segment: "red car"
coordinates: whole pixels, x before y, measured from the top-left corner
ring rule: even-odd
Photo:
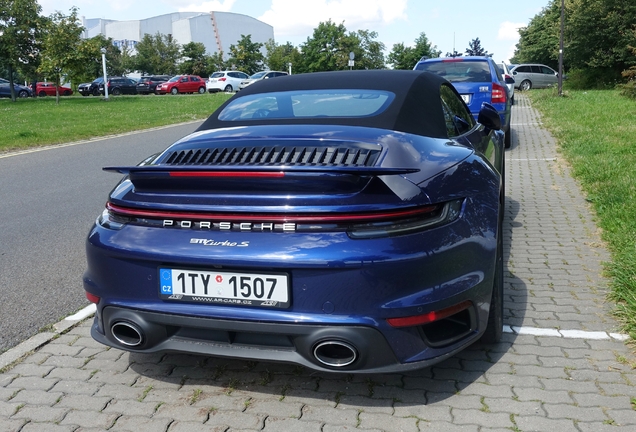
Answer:
[[[157,94],[163,94],[170,93],[174,95],[181,93],[197,93],[204,94],[206,91],[206,84],[204,80],[198,76],[192,75],[179,75],[172,78],[168,81],[157,85],[155,92]]]
[[[50,96],[56,96],[56,88],[55,83],[47,82],[38,82],[36,85],[36,94],[41,97]],[[60,96],[70,96],[73,92],[71,88],[63,86],[58,86]]]

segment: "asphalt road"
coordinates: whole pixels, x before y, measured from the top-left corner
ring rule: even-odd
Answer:
[[[87,305],[81,279],[85,268],[84,241],[90,227],[103,208],[109,192],[119,180],[118,175],[101,171],[104,166],[135,165],[148,156],[164,149],[175,141],[196,129],[198,122],[126,135],[20,154],[0,154],[0,352],[12,347],[51,324]]]

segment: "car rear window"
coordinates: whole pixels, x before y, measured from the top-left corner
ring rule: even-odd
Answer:
[[[416,66],[416,70],[427,71],[442,77],[451,82],[491,82],[491,74],[488,62],[484,61],[438,61],[436,62],[421,62]]]
[[[224,76],[224,73],[222,72],[215,72],[217,73],[213,73],[210,77],[211,78],[219,78]]]
[[[237,98],[225,107],[217,118],[222,121],[240,121],[252,119],[274,118],[279,119],[328,117],[364,117],[377,115],[385,110],[396,97],[393,93],[386,91],[355,89],[323,89],[319,90],[308,90],[255,94]]]

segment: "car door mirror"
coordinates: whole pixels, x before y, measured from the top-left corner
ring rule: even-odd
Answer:
[[[482,105],[478,115],[478,122],[483,125],[487,128],[493,130],[501,130],[501,119],[497,111],[491,104],[484,102]]]

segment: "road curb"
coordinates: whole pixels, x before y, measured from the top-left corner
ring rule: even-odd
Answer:
[[[18,345],[8,350],[0,355],[0,371],[25,357],[35,350],[45,345],[55,338],[71,329],[95,313],[96,306],[91,304],[78,312],[52,325],[52,331],[44,331],[39,333],[24,341]]]

